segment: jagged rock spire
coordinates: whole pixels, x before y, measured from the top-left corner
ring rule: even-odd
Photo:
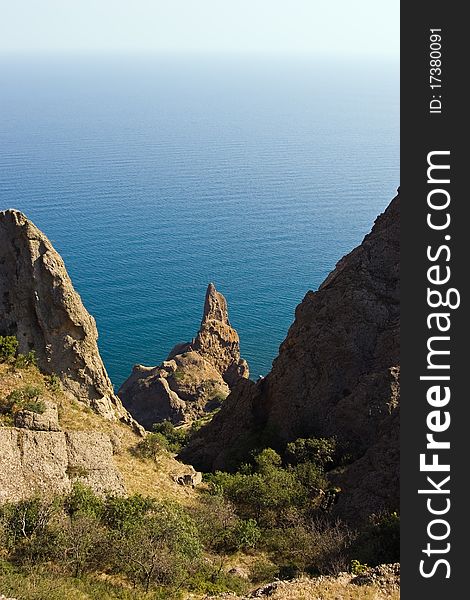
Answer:
[[[204,326],[207,321],[213,321],[211,320],[219,321],[229,326],[230,326],[228,315],[227,301],[223,295],[217,291],[213,283],[209,283],[206,293],[203,316],[201,323],[201,327]]]
[[[213,283],[209,283],[206,293],[203,316],[200,329],[195,339],[191,345],[192,349],[196,351],[215,367],[229,386],[233,387],[240,378],[248,378],[249,370],[247,362],[240,357],[240,346],[238,333],[229,323],[227,302],[224,296],[217,291]]]

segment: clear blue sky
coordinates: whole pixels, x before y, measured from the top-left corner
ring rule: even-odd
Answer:
[[[0,0],[0,54],[17,53],[182,53],[289,54],[392,57],[397,58],[399,50],[399,0]]]

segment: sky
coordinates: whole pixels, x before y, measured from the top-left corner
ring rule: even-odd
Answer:
[[[0,0],[0,54],[147,54],[183,54],[194,53],[213,54],[334,56],[349,57],[359,56],[399,58],[399,0]]]

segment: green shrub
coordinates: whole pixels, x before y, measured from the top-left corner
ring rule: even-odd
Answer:
[[[195,435],[205,424],[205,420],[203,419],[198,419],[194,421],[193,421],[188,431],[188,439]]]
[[[255,519],[261,526],[268,527],[273,526],[281,521],[283,517],[283,511],[289,507],[301,506],[306,500],[306,491],[297,478],[294,473],[282,468],[269,467],[266,472],[249,474],[241,473],[230,474],[218,472],[208,477],[209,487],[209,492],[213,494],[221,494],[234,503],[238,515],[244,519]],[[262,470],[267,466],[263,463]]]
[[[155,458],[163,451],[167,451],[173,453],[177,453],[187,441],[187,432],[181,428],[177,428],[169,421],[165,421],[153,425],[153,432],[149,434],[142,440],[138,444],[135,448],[136,455],[146,458]]]
[[[305,519],[298,519],[298,523],[291,527],[282,529],[273,529],[265,532],[263,541],[275,563],[279,565],[284,575],[290,573],[294,576],[302,572],[309,573],[313,575],[324,574],[336,574],[342,571],[347,571],[350,565],[351,547],[356,534],[345,524],[338,521],[333,522],[323,519]]]
[[[193,509],[192,513],[197,525],[200,537],[203,543],[205,548],[214,553],[230,551],[233,547],[232,532],[238,520],[234,505],[222,495],[212,495],[206,494],[201,498],[202,504]]]
[[[139,441],[137,445],[134,447],[133,451],[136,456],[143,458],[147,458],[156,459],[163,451],[167,449],[167,441],[161,434],[157,433],[151,433],[146,435],[146,437]]]
[[[86,573],[79,578],[73,578],[62,569],[50,568],[46,566],[36,567],[26,567],[22,569],[14,568],[10,572],[2,574],[0,570],[0,590],[9,596],[23,600],[81,600],[85,599],[90,600],[143,600],[142,590],[138,588],[134,589],[122,585],[121,581],[112,581],[99,579],[94,573],[87,575]],[[145,596],[146,600],[181,600],[181,595],[173,595],[170,589],[153,589],[151,595]]]
[[[15,359],[14,366],[20,369],[26,368],[32,366],[37,366],[37,361],[36,354],[34,349],[26,354],[18,354]]]
[[[214,565],[208,564],[205,562],[198,565],[197,571],[187,580],[187,586],[190,591],[200,594],[222,594],[225,592],[232,592],[236,594],[245,596],[249,589],[249,584],[245,579],[227,572],[223,569],[223,563]]]
[[[115,568],[124,573],[134,585],[139,584],[147,591],[154,585],[180,586],[187,581],[191,573],[195,570],[201,555],[202,548],[195,522],[183,508],[173,503],[157,503],[151,513],[126,531],[117,531],[113,537],[112,555],[115,562]]]
[[[317,493],[321,490],[325,490],[329,484],[325,477],[323,470],[317,466],[317,464],[310,462],[306,462],[295,465],[297,466],[291,468],[296,477],[300,482],[308,491],[311,495]]]
[[[279,566],[270,561],[265,558],[259,558],[251,565],[249,576],[251,581],[255,584],[260,584],[273,581],[275,579],[279,576]]]
[[[1,506],[0,511],[0,517],[2,524],[2,529],[4,538],[3,542],[5,546],[10,547],[14,546],[18,541],[22,541],[30,539],[35,535],[43,533],[48,526],[52,518],[60,510],[60,502],[57,498],[50,500],[38,497],[35,497],[30,499],[21,501],[17,503],[8,503]]]
[[[104,508],[104,500],[98,496],[87,486],[80,482],[74,482],[71,490],[64,500],[64,508],[67,514],[73,518],[80,515],[85,515],[97,518],[102,516]]]
[[[256,472],[266,475],[272,474],[278,469],[282,466],[282,460],[279,454],[274,450],[270,448],[266,448],[256,455],[254,459],[255,467]]]
[[[74,577],[80,577],[85,573],[93,570],[105,568],[108,562],[108,537],[107,532],[96,516],[91,513],[80,512],[75,514],[73,518],[60,531],[59,543],[57,545],[56,554],[61,564],[66,566]]]
[[[187,441],[187,431],[181,428],[176,428],[170,421],[166,420],[160,423],[154,424],[152,429],[155,434],[160,434],[166,441],[166,449],[171,452],[177,453]]]
[[[361,532],[353,548],[354,557],[361,562],[366,563],[372,566],[383,563],[399,562],[400,558],[400,518],[397,512],[392,512],[371,516],[367,525]]]
[[[43,414],[46,410],[46,406],[44,402],[42,400],[38,399],[36,400],[26,401],[22,406],[22,410],[25,410],[39,414]]]
[[[0,362],[4,362],[9,360],[13,358],[16,354],[18,347],[18,340],[13,336],[0,336]]]
[[[0,402],[0,427],[13,427],[14,425],[14,419],[12,415],[10,414],[6,414],[2,413],[3,408],[2,407],[3,405],[1,399]]]
[[[142,522],[145,517],[155,506],[155,501],[150,498],[141,496],[139,493],[126,497],[110,495],[106,498],[103,510],[103,520],[106,525],[112,529],[121,530],[128,530],[133,527]]]
[[[368,568],[369,568],[367,564],[364,564],[359,561],[360,560],[354,559],[351,561],[350,572],[354,575],[362,575],[367,572]]]
[[[27,385],[12,391],[7,397],[6,399],[0,402],[0,412],[7,413],[13,413],[19,410],[27,410],[41,414],[47,409],[44,403],[40,398],[42,391],[40,387],[36,386]]]
[[[232,531],[233,544],[236,550],[250,550],[255,548],[260,540],[262,535],[261,531],[254,519],[250,519],[246,520],[241,520],[237,522]]]
[[[192,437],[196,435],[200,430],[203,427],[209,423],[212,419],[220,410],[220,406],[213,409],[208,413],[202,417],[192,422],[190,427],[186,431],[187,434],[183,444],[183,446],[188,444]]]
[[[285,456],[288,463],[294,465],[307,462],[315,464],[318,468],[323,469],[329,464],[333,463],[336,450],[336,440],[333,438],[300,438],[287,445]]]

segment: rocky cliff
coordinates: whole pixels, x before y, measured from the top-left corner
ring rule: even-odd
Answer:
[[[99,414],[109,419],[119,418],[131,422],[130,417],[115,394],[99,353],[97,342],[98,335],[94,319],[90,316],[74,288],[61,258],[45,235],[20,212],[14,210],[0,211],[0,335],[15,335],[19,342],[19,351],[23,353],[35,350],[39,367],[46,373],[55,373],[61,378],[65,391],[79,401],[88,404]]]
[[[340,496],[338,511],[345,514],[352,511],[369,512],[398,506],[398,422],[399,384],[398,380],[400,300],[399,291],[399,195],[378,218],[372,230],[358,247],[342,259],[316,292],[309,291],[296,310],[295,319],[267,377],[256,383],[247,380],[239,383],[230,394],[213,420],[199,432],[182,454],[182,458],[204,471],[230,468],[246,457],[252,448],[267,445],[282,448],[286,443],[299,437],[314,436],[336,436],[344,455],[350,455],[351,465],[340,475],[335,475],[335,481],[345,491]]]
[[[148,429],[155,423],[167,420],[177,424],[191,421],[220,406],[232,387],[240,380],[248,378],[249,371],[247,362],[240,358],[240,350],[238,334],[229,322],[227,303],[223,295],[216,290],[214,285],[210,282],[206,294],[202,322],[196,338],[190,342],[179,344],[173,348],[165,362],[156,367],[135,366],[130,376],[121,387],[118,394],[126,408],[139,423]]]

